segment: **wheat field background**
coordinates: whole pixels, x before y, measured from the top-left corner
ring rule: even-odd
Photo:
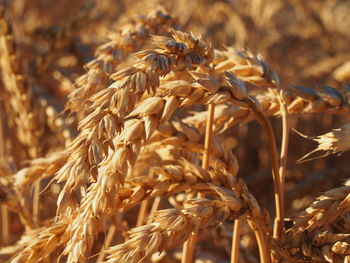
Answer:
[[[60,0],[0,0],[0,262],[23,263],[103,263],[154,263],[205,263],[350,262],[350,174],[349,165],[350,133],[350,0],[221,0],[164,1],[160,0]]]

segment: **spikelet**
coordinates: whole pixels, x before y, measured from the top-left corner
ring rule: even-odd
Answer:
[[[312,137],[306,136],[298,132],[297,133],[303,137],[316,141],[318,143],[318,147],[298,160],[298,162],[302,162],[330,155],[331,154],[340,153],[340,154],[350,149],[350,122],[342,127],[331,131],[322,135],[316,137]],[[319,157],[306,158],[318,151],[322,151],[327,152],[323,155]]]

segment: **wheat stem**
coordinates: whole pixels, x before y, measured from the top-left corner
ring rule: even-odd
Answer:
[[[283,192],[282,185],[280,180],[279,171],[279,160],[276,146],[276,142],[272,126],[270,122],[263,112],[259,109],[251,99],[248,98],[243,100],[250,108],[256,116],[257,120],[265,131],[268,137],[268,144],[270,156],[270,159],[272,167],[272,173],[274,184],[276,215],[273,236],[274,238],[279,239],[282,235],[284,231],[284,215],[283,196]]]
[[[2,231],[2,243],[4,244],[8,244],[9,242],[9,215],[7,207],[4,205],[2,205],[1,208],[1,213]]]
[[[206,170],[207,170],[209,165],[209,159],[211,144],[213,128],[214,113],[215,109],[215,105],[213,104],[209,104],[208,109],[208,116],[206,126],[205,140],[204,149],[204,154],[202,164],[202,168]],[[197,240],[198,234],[196,229],[190,236],[188,240],[184,243],[181,263],[190,263],[192,262],[195,246]],[[198,198],[199,198],[203,197],[200,192],[199,194],[198,192]]]
[[[239,263],[239,253],[240,241],[240,237],[242,225],[242,219],[237,219],[234,221],[233,234],[232,242],[231,257],[231,263]]]
[[[155,197],[151,208],[149,214],[147,222],[147,224],[150,224],[154,215],[154,214],[158,209],[160,204],[161,198],[162,197],[158,196],[156,197]]]
[[[259,250],[260,262],[263,263],[271,263],[271,258],[268,252],[267,245],[267,243],[264,237],[264,233],[259,229],[255,229],[254,232],[258,244]]]
[[[33,216],[33,221],[34,225],[38,226],[39,220],[39,208],[40,196],[39,198],[40,192],[40,180],[39,180],[34,183],[33,199],[33,212],[32,210]]]
[[[98,257],[96,261],[96,263],[100,263],[103,262],[106,253],[105,252],[105,251],[110,245],[112,241],[114,235],[116,231],[116,227],[117,226],[113,225],[109,228],[107,235],[105,239],[104,244]]]
[[[207,120],[205,138],[204,153],[202,167],[203,168],[206,170],[208,169],[209,163],[209,157],[210,153],[212,136],[213,132],[213,123],[214,117],[215,105],[213,104],[209,104],[208,109],[208,116]]]
[[[6,206],[7,205],[2,205],[1,208],[1,219],[2,225],[1,223],[2,229],[2,234],[1,232],[2,238],[3,245],[4,244],[8,244],[10,240],[9,239],[9,212]],[[0,161],[2,162],[5,155],[5,149],[3,132],[2,125],[3,123],[2,118],[2,114],[0,111]]]
[[[142,226],[145,220],[145,217],[148,205],[148,200],[143,200],[141,203],[139,211],[137,220],[136,225],[136,227]]]
[[[284,205],[285,182],[285,177],[287,162],[288,156],[289,134],[290,127],[288,113],[287,105],[286,105],[282,89],[278,95],[280,105],[282,120],[282,140],[280,158],[280,165],[279,172],[280,180],[282,191],[282,204]],[[284,220],[284,218],[281,219]]]

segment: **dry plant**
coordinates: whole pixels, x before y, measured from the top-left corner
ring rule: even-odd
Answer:
[[[350,37],[343,24],[350,23],[345,11],[350,9],[348,1],[278,1],[274,0],[234,1],[143,1],[76,1],[74,8],[69,1],[4,1],[0,2],[0,166],[0,194],[1,216],[0,261],[15,263],[101,262],[112,263],[164,262],[168,263],[249,262],[350,262],[350,183],[346,179],[349,175],[346,151],[350,150],[350,104],[349,70],[350,48],[345,43]],[[300,156],[310,150],[310,139],[319,145],[299,160]],[[324,152],[323,158],[309,156],[318,151]]]

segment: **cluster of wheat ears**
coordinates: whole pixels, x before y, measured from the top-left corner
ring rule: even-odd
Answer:
[[[58,47],[50,47],[43,66],[28,65],[43,69],[36,75],[22,64],[13,26],[3,3],[0,13],[0,66],[1,72],[0,125],[0,184],[1,228],[0,261],[13,263],[58,262],[80,263],[85,262],[131,263],[144,262],[234,262],[350,262],[350,182],[333,182],[339,186],[321,194],[296,213],[290,213],[291,197],[285,196],[288,189],[287,179],[288,147],[293,127],[290,117],[318,114],[341,116],[344,126],[314,137],[304,135],[304,141],[314,140],[318,145],[316,149],[303,157],[300,161],[310,160],[316,151],[324,155],[344,152],[350,149],[350,124],[345,124],[349,114],[350,87],[345,83],[337,87],[323,86],[314,88],[281,84],[278,72],[274,71],[262,56],[232,47],[215,46],[204,38],[184,30],[173,15],[160,7],[143,16],[139,16],[123,30],[117,31],[110,35],[109,40],[95,48],[94,58],[84,66],[85,72],[76,79],[70,90],[69,84],[57,71],[53,74],[61,82],[60,91],[51,92],[58,102],[42,94],[35,93],[36,84],[59,58]],[[240,173],[238,164],[242,162],[235,153],[242,143],[235,127],[255,122],[264,139],[266,177],[271,183],[271,188],[266,188],[252,175]],[[53,39],[68,49],[64,39],[74,38],[68,31],[56,30]],[[55,103],[65,103],[64,111],[58,110]],[[276,137],[275,126],[281,123],[283,127]],[[71,30],[78,22],[69,24]],[[60,63],[71,63],[69,59]]]

